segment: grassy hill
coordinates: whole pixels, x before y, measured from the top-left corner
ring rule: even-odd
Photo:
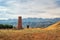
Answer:
[[[60,21],[52,25],[47,27],[47,28],[44,29],[48,30],[59,29],[60,29]]]
[[[43,29],[41,28],[32,28],[26,29],[26,28],[21,30],[17,30],[9,29],[10,30],[7,29],[3,30],[5,29],[0,29],[0,40],[60,40],[60,22],[58,22],[48,27]]]

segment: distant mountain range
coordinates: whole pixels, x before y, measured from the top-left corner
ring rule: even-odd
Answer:
[[[54,19],[50,18],[26,18],[22,19],[23,24],[22,22],[23,27],[26,27],[28,25],[31,27],[46,27],[50,25],[56,23],[54,22],[60,21],[60,18],[52,18]],[[17,19],[9,19],[7,20],[0,20],[0,24],[7,24],[15,26],[17,26]]]

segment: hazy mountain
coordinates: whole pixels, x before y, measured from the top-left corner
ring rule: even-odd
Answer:
[[[23,20],[22,18],[23,26],[24,27],[26,27],[28,25],[31,27],[46,27],[58,21],[60,21],[60,18],[49,19],[47,18],[24,18]],[[15,26],[17,26],[17,19],[9,19],[7,20],[0,20],[0,24],[7,24]]]

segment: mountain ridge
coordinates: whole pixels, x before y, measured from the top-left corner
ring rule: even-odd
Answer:
[[[26,27],[28,25],[31,27],[46,27],[51,25],[57,22],[58,21],[60,21],[60,18],[48,19],[50,18],[43,19],[45,18],[24,18],[23,20],[22,18],[22,23],[23,27]],[[9,19],[7,20],[0,20],[0,24],[7,24],[15,26],[17,25],[17,21],[19,20],[15,19]]]

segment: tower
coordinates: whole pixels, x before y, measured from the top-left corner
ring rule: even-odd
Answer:
[[[22,17],[20,15],[18,18],[18,24],[17,28],[20,29],[22,29]]]

